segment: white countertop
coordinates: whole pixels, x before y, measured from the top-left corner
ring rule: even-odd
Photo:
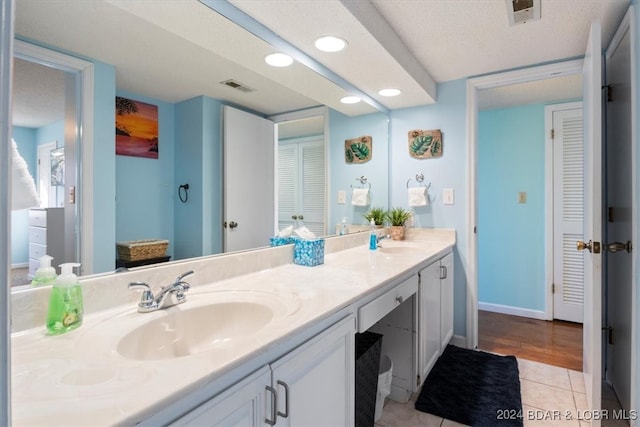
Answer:
[[[139,314],[134,305],[121,306],[86,316],[81,328],[59,336],[45,336],[44,326],[12,334],[12,420],[14,426],[41,425],[104,425],[131,424],[140,421],[180,396],[184,396],[235,370],[248,373],[264,364],[262,359],[286,350],[284,343],[292,337],[340,311],[352,311],[373,297],[387,285],[402,277],[415,272],[451,249],[455,244],[455,230],[432,230],[432,233],[418,233],[410,240],[399,242],[383,240],[382,246],[413,246],[415,251],[399,254],[371,251],[365,245],[325,255],[324,265],[307,267],[291,264],[191,288],[187,295],[187,301],[177,306],[151,313]],[[184,357],[142,361],[125,358],[116,351],[119,340],[129,331],[172,310],[183,310],[213,301],[233,301],[260,301],[278,306],[278,314],[258,333],[234,341],[223,348]]]

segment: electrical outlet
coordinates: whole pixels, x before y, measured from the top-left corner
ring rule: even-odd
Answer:
[[[344,190],[339,190],[338,193],[338,198],[337,203],[340,204],[345,204],[346,202],[346,191]]]
[[[519,192],[518,195],[518,202],[519,204],[523,204],[527,202],[527,193],[525,192]]]
[[[443,204],[446,205],[455,205],[454,189],[450,188],[446,188],[444,189],[443,190]]]

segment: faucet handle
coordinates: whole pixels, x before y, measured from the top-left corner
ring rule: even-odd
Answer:
[[[180,275],[176,278],[175,283],[179,283],[183,281],[184,278],[192,274],[194,274],[194,272],[195,271],[191,270]]]
[[[128,284],[128,289],[142,289],[143,291],[141,296],[140,305],[153,302],[154,298],[153,294],[150,287],[147,283],[141,282],[132,282]]]

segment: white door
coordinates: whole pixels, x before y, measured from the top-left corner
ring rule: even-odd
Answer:
[[[224,236],[223,247],[225,252],[244,250],[257,247],[268,246],[270,237],[274,235],[275,221],[274,190],[275,184],[274,169],[275,147],[273,122],[255,115],[231,107],[225,106],[223,110],[224,121],[223,126],[224,188],[223,206]]]
[[[589,250],[583,250],[585,271],[584,284],[583,362],[583,372],[589,409],[600,409],[601,399],[602,363],[602,263],[601,245],[602,239],[602,108],[601,89],[602,81],[601,62],[601,35],[600,22],[597,20],[592,23],[583,66],[583,98],[585,153],[585,187],[584,210],[585,216],[583,240],[590,243]],[[594,418],[591,425],[595,427],[600,426],[600,420]]]
[[[584,275],[584,266],[583,255],[575,250],[575,241],[582,239],[584,220],[584,158],[583,117],[581,108],[553,111],[552,119],[553,137],[554,203],[553,240],[554,256],[553,273],[554,293],[553,318],[580,323],[583,323]]]
[[[633,227],[633,182],[632,115],[631,96],[632,91],[631,76],[631,39],[633,19],[627,19],[630,25],[620,29],[606,53],[607,86],[610,91],[606,105],[607,129],[606,201],[607,213],[606,243],[618,242],[623,245],[606,245],[604,250],[606,278],[605,289],[607,305],[605,316],[607,326],[610,334],[607,343],[605,366],[605,378],[612,385],[623,409],[630,411],[632,370],[633,294],[632,290],[633,276],[633,255],[624,247],[628,241],[632,241]]]

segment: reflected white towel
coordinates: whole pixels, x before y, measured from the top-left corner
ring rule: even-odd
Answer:
[[[368,206],[370,202],[370,193],[369,189],[365,188],[354,188],[352,194],[352,206]]]
[[[428,195],[427,191],[427,187],[421,186],[417,187],[412,187],[408,188],[408,205],[412,207],[425,206],[429,205]]]
[[[28,167],[26,162],[19,153],[15,142],[12,138],[12,144],[11,167],[12,169],[11,184],[12,199],[11,204],[11,210],[19,210],[39,206],[39,199],[34,180],[28,171]]]

